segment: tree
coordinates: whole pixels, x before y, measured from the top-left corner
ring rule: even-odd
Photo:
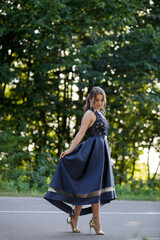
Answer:
[[[18,169],[23,169],[31,186],[38,181],[40,188],[47,177],[53,173],[61,151],[68,146],[79,128],[86,96],[93,86],[100,86],[106,91],[108,103],[106,109],[106,116],[110,124],[110,134],[109,139],[111,143],[112,153],[116,173],[116,182],[121,184],[130,178],[134,179],[135,168],[141,152],[141,147],[153,146],[153,139],[158,138],[159,124],[159,92],[157,85],[159,78],[159,72],[160,33],[158,21],[159,3],[155,1],[144,0],[120,1],[89,0],[85,1],[72,0],[54,1],[49,0],[45,1],[14,1],[3,0],[1,4],[1,14],[0,21],[2,26],[0,35],[1,47],[0,59],[1,63],[0,79],[0,98],[1,120],[0,124],[1,130],[0,134],[2,152],[0,165],[2,170],[6,170],[8,174],[3,174],[4,179],[8,176],[15,179],[22,174]],[[73,98],[76,90],[79,99]],[[17,175],[11,173],[17,171]]]

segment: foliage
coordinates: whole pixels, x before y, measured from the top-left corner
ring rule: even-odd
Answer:
[[[146,147],[150,150],[153,146],[158,150],[160,128],[159,121],[160,114],[159,107],[160,102],[158,84],[160,73],[160,52],[159,1],[155,0],[151,1],[147,0],[118,1],[90,0],[83,1],[75,0],[44,0],[40,1],[18,0],[2,0],[0,4],[1,13],[0,18],[0,50],[0,143],[0,169],[2,173],[2,180],[10,179],[12,185],[16,179],[18,189],[29,188],[46,188],[45,179],[52,176],[59,158],[60,152],[70,144],[79,127],[83,113],[82,109],[88,92],[94,86],[101,86],[107,94],[106,116],[110,124],[109,141],[110,141],[115,169],[115,178],[117,185],[127,183],[130,179],[134,180],[136,165],[143,148]],[[21,181],[27,185],[21,186]],[[74,97],[76,91],[78,99]]]
[[[160,188],[159,181],[154,180],[149,186],[147,182],[139,180],[140,181],[134,181],[133,185],[130,185],[130,183],[124,184],[122,185],[118,184],[114,187],[116,187],[117,200],[143,200],[160,201]],[[23,178],[19,178],[16,180],[9,180],[8,182],[1,180],[2,183],[0,189],[0,195],[5,196],[26,196],[43,197],[46,192],[46,190],[50,181],[50,178],[46,178],[46,182],[45,180],[44,183],[43,187],[39,188],[36,184],[31,189],[28,182],[25,182]]]
[[[140,180],[139,181],[133,180],[134,181],[130,181],[126,184],[121,184],[123,185],[117,184],[116,187],[117,199],[122,199],[143,200],[147,200],[160,201],[160,185],[159,180],[155,180],[151,182],[144,181]]]

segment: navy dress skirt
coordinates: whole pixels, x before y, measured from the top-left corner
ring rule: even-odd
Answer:
[[[96,115],[96,120],[91,127],[87,129],[89,137],[86,141],[82,142],[69,154],[59,160],[57,167],[51,182],[48,190],[44,197],[47,200],[52,204],[67,213],[71,215],[73,214],[73,205],[83,205],[80,216],[81,215],[92,213],[92,209],[91,204],[97,203],[99,202],[101,206],[107,203],[116,198],[115,188],[113,175],[111,162],[110,151],[108,142],[107,138],[109,125],[101,109],[99,113],[96,109],[96,111],[92,108],[87,109],[91,111]]]

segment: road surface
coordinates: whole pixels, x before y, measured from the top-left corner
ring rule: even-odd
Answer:
[[[115,200],[108,204],[104,205],[101,209],[101,216],[102,228],[106,235],[104,236],[97,236],[92,228],[91,236],[89,233],[89,222],[91,218],[91,214],[85,216],[81,216],[79,220],[79,228],[82,232],[80,234],[72,233],[69,225],[66,230],[66,219],[68,215],[52,205],[42,198],[22,197],[0,197],[0,240],[69,240],[73,239],[80,240],[100,239],[117,240],[160,240],[160,202],[142,201],[121,201]]]

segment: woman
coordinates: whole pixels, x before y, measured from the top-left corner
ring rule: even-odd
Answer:
[[[48,190],[44,198],[57,207],[71,215],[67,220],[67,221],[71,226],[73,232],[80,233],[80,231],[77,226],[78,224],[78,216],[93,213],[93,217],[89,223],[90,231],[93,227],[97,235],[104,235],[104,233],[101,229],[100,224],[99,207],[107,203],[116,198],[110,155],[109,146],[106,137],[108,133],[109,124],[105,118],[106,95],[103,89],[99,87],[93,87],[87,97],[85,108],[84,106],[85,113],[82,119],[80,128],[72,143],[69,148],[60,154],[60,159]],[[86,132],[89,134],[89,138],[85,142],[80,143]],[[70,204],[74,205],[74,211]]]

